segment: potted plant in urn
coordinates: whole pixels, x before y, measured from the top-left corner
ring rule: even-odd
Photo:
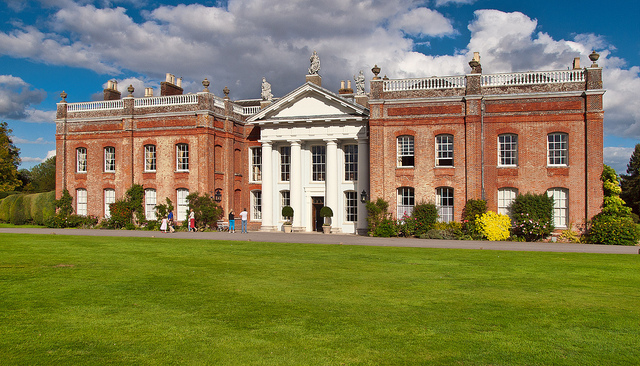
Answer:
[[[320,214],[323,218],[324,217],[323,229],[323,233],[330,233],[331,229],[330,219],[333,215],[332,209],[327,206],[321,207]]]
[[[283,225],[284,232],[287,233],[291,233],[292,229],[292,219],[294,212],[293,208],[290,206],[284,206],[282,209],[282,215],[286,220]]]

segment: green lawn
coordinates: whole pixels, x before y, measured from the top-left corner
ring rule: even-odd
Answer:
[[[458,365],[637,365],[640,359],[640,256],[624,255],[456,250],[191,240],[164,238],[128,238],[0,234],[0,365]]]

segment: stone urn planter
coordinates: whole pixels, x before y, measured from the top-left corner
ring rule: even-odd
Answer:
[[[285,233],[291,233],[292,231],[292,219],[294,212],[293,208],[289,206],[284,206],[282,209],[282,216],[287,220],[283,225],[283,229]]]
[[[291,233],[292,231],[292,225],[290,224],[285,223],[283,226],[283,229],[285,233]]]
[[[321,216],[324,217],[323,232],[324,233],[326,234],[331,232],[331,227],[330,220],[333,215],[332,209],[329,206],[325,206],[321,208],[320,213]]]
[[[329,234],[331,231],[331,226],[329,225],[323,225],[322,227],[324,235],[325,234]]]

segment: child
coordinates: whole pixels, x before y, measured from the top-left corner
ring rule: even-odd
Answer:
[[[161,225],[160,230],[164,233],[168,232],[167,231],[168,221],[166,217],[163,217],[161,223]]]

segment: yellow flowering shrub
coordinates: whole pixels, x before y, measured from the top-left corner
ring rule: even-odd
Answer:
[[[478,225],[480,233],[486,238],[491,241],[502,241],[508,239],[510,234],[509,230],[511,226],[511,219],[506,215],[498,214],[492,211],[488,211],[478,218],[477,217],[476,224]]]

